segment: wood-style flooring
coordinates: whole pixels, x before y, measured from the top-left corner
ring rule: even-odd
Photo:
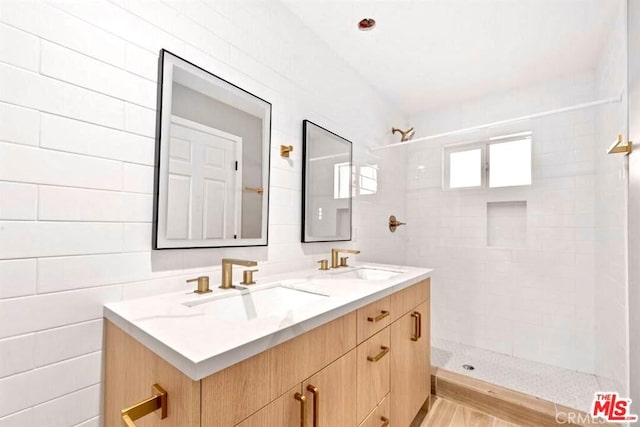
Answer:
[[[518,427],[517,425],[504,421],[471,408],[454,402],[449,400],[432,396],[434,402],[429,412],[420,427]]]

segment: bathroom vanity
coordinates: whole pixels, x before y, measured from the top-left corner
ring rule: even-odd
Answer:
[[[195,427],[239,426],[247,427],[320,426],[409,427],[422,407],[428,407],[430,392],[430,270],[407,267],[368,264],[323,272],[310,270],[265,278],[254,285],[228,290],[215,289],[210,293],[181,292],[109,304],[105,308],[106,325],[105,426],[122,426],[122,410],[153,396],[152,386],[158,383],[166,392],[166,418],[162,419],[160,410],[134,421],[136,426]]]

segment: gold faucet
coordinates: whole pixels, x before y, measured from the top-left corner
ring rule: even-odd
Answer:
[[[218,288],[225,289],[229,289],[234,288],[232,281],[232,265],[239,265],[249,267],[257,266],[257,262],[253,261],[237,259],[222,259],[222,277],[221,284]]]
[[[338,268],[340,267],[339,260],[339,253],[346,253],[359,254],[360,252],[359,250],[349,249],[337,249],[333,248],[335,249],[331,249],[331,268]],[[346,261],[345,259],[345,263],[346,265]]]

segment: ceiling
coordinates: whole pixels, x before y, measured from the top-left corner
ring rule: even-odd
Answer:
[[[286,6],[358,72],[389,101],[406,114],[457,103],[487,94],[591,69],[595,65],[621,4],[620,0],[309,0],[283,0]],[[363,32],[357,29],[357,22],[364,17],[376,18],[377,24],[373,31]]]

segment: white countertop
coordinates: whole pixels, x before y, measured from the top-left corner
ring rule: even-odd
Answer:
[[[383,297],[401,290],[429,277],[432,270],[412,267],[366,263],[358,263],[353,266],[330,271],[304,270],[265,277],[255,276],[257,283],[245,289],[221,290],[217,286],[220,277],[210,277],[212,293],[199,295],[192,292],[178,292],[108,304],[103,308],[105,317],[193,380],[199,380],[355,310]],[[221,319],[215,313],[207,313],[199,303],[227,296],[245,294],[272,287],[275,282],[287,288],[321,294],[327,297],[313,303],[258,318],[237,320]],[[385,280],[340,279],[340,274],[360,268],[395,270],[402,273]]]

